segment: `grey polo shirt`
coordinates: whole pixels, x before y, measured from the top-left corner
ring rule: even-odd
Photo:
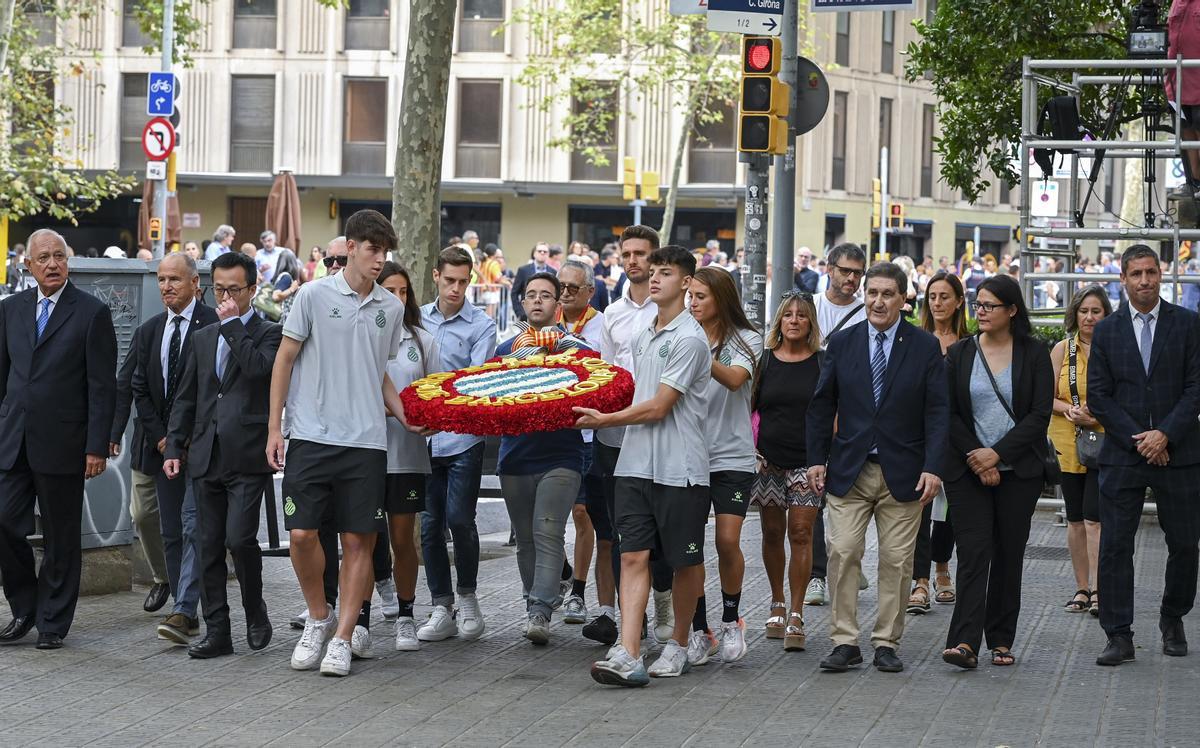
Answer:
[[[761,354],[763,342],[759,334],[750,330],[741,330],[736,333],[755,358],[751,358],[732,338],[722,347],[718,359],[722,365],[744,368],[752,376],[734,393],[714,378],[709,380],[705,398],[708,404],[708,415],[705,424],[709,434],[710,468],[712,472],[725,471],[756,472],[757,468],[750,416],[750,405],[756,357]]]
[[[387,364],[387,372],[398,392],[409,386],[413,382],[429,374],[441,371],[439,364],[439,353],[433,335],[421,328],[416,328],[410,332],[401,325],[401,345],[397,356]],[[388,462],[387,473],[431,474],[431,464],[426,438],[405,428],[397,418],[387,417]]]
[[[397,298],[376,284],[364,300],[347,284],[343,272],[301,285],[284,326],[283,334],[304,344],[294,365],[287,399],[285,433],[291,438],[338,446],[387,450],[386,410],[381,390],[387,362],[397,354],[403,336],[403,307]]]
[[[661,384],[666,384],[682,394],[665,418],[657,423],[634,425],[626,428],[614,475],[649,479],[658,484],[681,487],[692,485],[709,485],[709,454],[705,423],[709,408],[704,398],[711,375],[711,356],[705,332],[686,307],[681,313],[661,330],[655,331],[653,322],[635,335],[633,346],[634,404],[652,399]]]

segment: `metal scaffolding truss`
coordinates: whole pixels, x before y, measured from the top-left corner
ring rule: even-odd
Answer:
[[[1020,255],[1022,286],[1027,304],[1032,304],[1034,284],[1040,281],[1065,281],[1064,305],[1069,304],[1075,285],[1080,282],[1094,283],[1115,280],[1112,275],[1074,272],[1074,260],[1079,240],[1172,240],[1176,247],[1183,240],[1200,240],[1200,228],[1181,229],[1176,221],[1169,227],[1132,227],[1105,228],[1100,226],[1044,227],[1031,224],[1032,189],[1030,155],[1034,149],[1071,149],[1067,195],[1069,215],[1073,224],[1079,211],[1081,196],[1079,156],[1104,151],[1103,158],[1171,159],[1182,158],[1184,151],[1200,149],[1200,141],[1182,141],[1178,85],[1173,114],[1174,126],[1171,138],[1148,140],[1060,140],[1038,136],[1039,94],[1043,87],[1052,88],[1078,99],[1086,86],[1145,86],[1144,71],[1174,70],[1178,81],[1184,69],[1200,68],[1200,59],[1185,60],[1181,56],[1174,59],[1050,60],[1023,59],[1020,159],[1021,164],[1020,231]],[[1047,256],[1070,259],[1066,272],[1037,273],[1035,258]],[[1180,283],[1200,283],[1200,276],[1179,276],[1179,262],[1173,262],[1169,281],[1179,293]],[[1067,239],[1067,248],[1031,245],[1030,238]],[[1080,74],[1084,70],[1120,70],[1125,74]],[[1063,80],[1069,72],[1070,82]]]

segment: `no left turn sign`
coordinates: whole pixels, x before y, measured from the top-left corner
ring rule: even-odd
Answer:
[[[166,160],[176,145],[176,134],[174,128],[166,118],[158,117],[147,122],[142,133],[142,146],[145,154],[149,160],[156,161]]]

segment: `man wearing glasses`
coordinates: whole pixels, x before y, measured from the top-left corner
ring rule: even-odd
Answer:
[[[327,275],[335,275],[346,267],[348,259],[348,251],[345,236],[339,236],[329,242],[326,253],[322,260],[324,265],[327,270]]]
[[[227,253],[212,261],[212,279],[219,323],[197,331],[186,359],[171,414],[163,469],[168,479],[178,479],[186,462],[196,496],[199,565],[206,630],[205,638],[188,649],[192,658],[205,659],[233,653],[226,585],[225,548],[229,547],[241,589],[249,649],[261,650],[271,642],[272,630],[263,598],[261,552],[257,538],[262,497],[272,476],[266,453],[271,372],[282,334],[282,326],[255,316],[251,303],[257,289],[255,261],[239,253]]]

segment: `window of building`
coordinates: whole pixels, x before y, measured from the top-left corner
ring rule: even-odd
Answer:
[[[884,11],[882,19],[882,32],[881,63],[880,67],[881,73],[893,74],[895,51],[895,11]]]
[[[934,128],[935,122],[934,105],[927,104],[923,106],[922,120],[921,162],[920,177],[920,197],[932,197],[933,179]]]
[[[343,154],[342,168],[344,173],[355,174],[385,174],[386,154],[387,113],[388,93],[386,79],[367,78],[363,79],[347,79],[345,83]]]
[[[582,99],[578,95],[572,99],[572,112],[576,116],[605,112],[608,118],[606,130],[594,145],[608,163],[604,165],[590,163],[586,156],[577,152],[571,153],[570,172],[572,180],[603,181],[615,181],[618,174],[617,143],[618,119],[612,113],[617,111],[617,88],[615,83],[593,83],[585,86]]]
[[[142,131],[147,120],[146,111],[147,77],[145,73],[127,73],[122,75],[120,123],[121,135],[119,158],[119,168],[124,171],[144,168],[146,157],[142,150],[141,139]]]
[[[234,0],[233,47],[241,49],[274,49],[277,45],[276,25],[277,21],[277,0]]]
[[[999,204],[1006,205],[1010,204],[1011,198],[1011,189],[1006,179],[1002,177],[998,177],[999,187]]]
[[[458,132],[456,156],[456,177],[501,178],[502,86],[501,80],[461,80],[458,87]]]
[[[390,0],[350,0],[345,17],[345,50],[386,50],[390,48]]]
[[[233,76],[231,82],[231,113],[230,170],[234,172],[273,172],[273,152],[275,125],[275,76]]]
[[[461,10],[459,18],[459,39],[458,48],[460,52],[504,52],[504,31],[498,31],[502,26],[504,14],[504,0],[461,0]]]
[[[697,125],[693,137],[689,151],[689,183],[712,183],[731,184],[736,181],[737,161],[736,143],[737,115],[736,109],[731,102],[721,108],[722,120]]]
[[[140,0],[123,0],[122,11],[122,47],[144,47],[151,43],[149,37],[142,33],[135,10]]]
[[[833,114],[833,134],[831,176],[831,189],[846,190],[847,111],[848,103],[848,92],[835,92]]]
[[[836,27],[835,54],[835,63],[844,66],[850,66],[850,38],[851,14],[848,12],[841,12],[837,14]]]
[[[894,160],[892,156],[892,136],[893,102],[891,98],[881,98],[879,116],[879,148],[888,148],[888,159],[887,163],[889,178],[898,176],[890,168]],[[882,176],[884,162],[880,161],[880,175]],[[893,185],[892,192],[896,191]]]
[[[49,11],[53,10],[53,0],[25,0],[21,4],[28,23],[37,31],[36,43],[45,46],[54,45],[56,40],[56,19]]]

